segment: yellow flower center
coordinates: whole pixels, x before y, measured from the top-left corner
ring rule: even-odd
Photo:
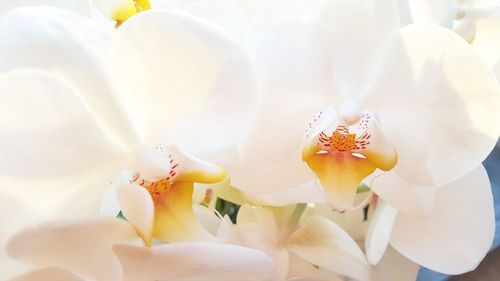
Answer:
[[[129,0],[124,3],[117,8],[112,17],[112,19],[116,21],[116,23],[115,27],[118,28],[121,24],[134,15],[143,11],[149,10],[151,9],[151,5],[149,1],[150,0]]]

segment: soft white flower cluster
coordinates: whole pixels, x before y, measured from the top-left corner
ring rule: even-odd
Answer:
[[[482,162],[494,147],[500,134],[500,2],[494,0],[49,0],[0,1],[0,181],[0,279],[15,281],[145,281],[294,280],[299,281],[364,280],[400,281],[415,280],[420,265],[447,274],[460,274],[475,269],[491,247],[495,226],[491,186]],[[222,203],[232,206],[231,218],[220,211]]]

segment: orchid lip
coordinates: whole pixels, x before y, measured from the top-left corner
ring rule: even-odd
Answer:
[[[386,171],[393,168],[397,161],[397,153],[380,128],[374,114],[367,111],[362,112],[357,123],[347,126],[343,115],[338,116],[334,109],[330,108],[315,115],[306,133],[309,142],[303,149],[303,159],[318,177],[324,190],[326,199],[334,209],[341,211],[355,209],[354,200],[357,188],[363,179],[374,172],[378,168]]]

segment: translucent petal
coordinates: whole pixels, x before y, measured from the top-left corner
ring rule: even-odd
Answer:
[[[120,260],[124,271],[124,281],[135,281],[174,280],[195,280],[218,281],[231,281],[238,275],[238,280],[249,281],[266,280],[270,281],[274,270],[274,265],[271,259],[261,252],[240,246],[206,243],[196,243],[190,242],[161,245],[150,248],[135,247],[123,245],[116,245],[113,250]]]
[[[145,188],[134,184],[120,185],[116,190],[118,199],[124,216],[136,229],[139,235],[144,241],[146,245],[150,246],[152,242],[153,227],[154,219],[154,205],[151,196]]]
[[[382,258],[388,246],[395,220],[398,214],[398,210],[381,200],[377,202],[376,208],[367,231],[365,241],[365,250],[367,259],[370,264],[376,265]]]
[[[116,243],[130,243],[137,237],[135,230],[125,221],[114,218],[97,218],[74,221],[62,221],[46,223],[26,230],[13,237],[8,244],[7,251],[11,257],[42,266],[57,266],[69,270],[86,278],[94,278],[98,280],[121,280],[121,268],[118,260],[112,252],[111,246]]]
[[[17,9],[6,15],[0,21],[0,53],[9,54],[9,56],[4,57],[0,66],[0,72],[18,68],[33,68],[45,70],[60,76],[74,85],[88,104],[91,112],[95,114],[111,137],[123,145],[135,145],[138,139],[127,113],[122,104],[123,96],[116,87],[111,67],[112,39],[114,31],[111,27],[105,27],[98,22],[64,10],[48,7],[32,7],[28,8]]]
[[[479,263],[485,256],[492,244],[495,228],[495,221],[490,183],[483,165],[477,168],[462,178],[448,185],[438,188],[434,208],[428,217],[407,215],[400,213],[396,219],[390,243],[398,251],[415,262],[430,269],[447,274],[460,274],[475,269]]]
[[[327,219],[317,216],[310,216],[298,230],[292,233],[288,241],[288,249],[297,255],[318,266],[343,275],[360,280],[370,280],[370,267],[366,261],[363,252],[347,233],[333,222]]]
[[[499,135],[500,88],[494,75],[482,62],[466,42],[449,30],[437,26],[421,24],[404,27],[392,40],[378,78],[363,102],[364,107],[377,112],[385,132],[396,148],[399,156],[398,163],[393,170],[409,183],[425,186],[441,186],[459,178],[473,169],[483,161],[494,146]]]
[[[0,78],[1,113],[0,128],[2,132],[1,148],[0,173],[1,191],[16,197],[20,200],[40,209],[44,213],[52,211],[56,203],[61,203],[63,198],[70,198],[84,186],[89,188],[85,197],[73,204],[83,207],[94,199],[98,204],[98,197],[104,190],[108,180],[104,174],[111,172],[125,159],[126,154],[110,137],[93,115],[80,94],[72,85],[56,76],[38,70],[19,70],[3,74]]]
[[[321,18],[327,27],[333,40],[332,55],[332,75],[338,92],[344,97],[354,97],[363,93],[374,79],[380,60],[380,56],[389,39],[400,28],[400,23],[396,1],[389,0],[375,1],[352,0],[348,1],[338,0],[328,0],[321,9]]]
[[[31,271],[11,279],[8,281],[52,281],[56,280],[73,281],[85,281],[72,273],[66,270],[56,267],[47,267],[49,268],[44,268],[36,270]]]
[[[331,80],[331,50],[328,35],[320,22],[309,19],[297,19],[287,21],[268,29],[248,45],[250,54],[254,58],[262,95],[261,105],[252,124],[242,139],[239,148],[241,164],[231,174],[232,183],[236,188],[255,193],[278,191],[300,184],[312,178],[312,174],[300,159],[304,133],[308,122],[315,112],[336,99]]]
[[[130,112],[141,126],[141,132],[148,143],[182,144],[184,148],[201,157],[216,156],[234,144],[245,128],[257,102],[255,77],[243,50],[218,29],[204,21],[177,11],[158,10],[140,13],[124,23],[118,30],[114,43],[114,70],[122,82],[120,86],[121,94],[128,103]]]

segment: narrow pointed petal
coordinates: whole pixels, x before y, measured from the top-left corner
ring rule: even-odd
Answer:
[[[432,25],[416,24],[403,28],[391,41],[376,82],[364,98],[363,105],[378,113],[385,132],[396,148],[399,156],[398,163],[393,170],[409,183],[424,186],[440,186],[451,182],[471,171],[484,160],[494,146],[500,132],[500,114],[500,89],[497,79],[462,38],[447,29]]]
[[[124,270],[124,281],[186,280],[227,281],[232,281],[237,276],[238,280],[249,281],[271,280],[274,267],[272,260],[261,252],[239,246],[205,243],[176,243],[166,245],[156,246],[149,249],[123,245],[115,245],[114,251],[121,263]]]
[[[50,268],[45,268],[31,271],[16,277],[8,280],[9,281],[52,281],[56,280],[73,281],[86,281],[78,277],[72,273],[64,269],[56,267],[48,267]]]
[[[249,53],[254,60],[262,95],[261,106],[253,122],[243,138],[238,148],[241,164],[231,171],[231,181],[236,188],[253,193],[264,193],[282,190],[302,183],[313,177],[313,173],[300,161],[304,132],[308,122],[316,111],[334,102],[336,97],[331,79],[331,50],[328,35],[323,25],[315,19],[295,19],[286,21],[264,31],[249,43]],[[276,105],[281,105],[278,111]]]
[[[114,29],[102,25],[97,21],[64,10],[51,7],[27,7],[14,10],[0,19],[0,53],[9,54],[1,59],[0,71],[6,71],[18,68],[32,68],[44,70],[60,76],[71,83],[80,93],[101,123],[104,129],[110,133],[110,137],[122,145],[135,145],[138,139],[135,130],[123,106],[122,96],[116,86],[111,67],[112,41]]]
[[[141,132],[147,142],[171,144],[182,143],[187,150],[201,157],[215,156],[234,145],[249,121],[257,102],[255,78],[248,59],[242,49],[217,28],[200,19],[178,11],[156,10],[141,13],[129,19],[119,28],[114,41],[114,70],[123,82],[120,88],[122,97],[127,101],[134,118],[141,120]]]
[[[333,222],[327,219],[317,216],[310,216],[300,228],[291,235],[288,241],[288,248],[290,251],[312,263],[330,271],[359,280],[370,280],[370,267],[366,261],[363,252],[347,233]]]
[[[102,281],[121,280],[121,270],[119,262],[113,254],[111,246],[116,243],[128,243],[137,239],[136,233],[132,226],[123,220],[112,218],[99,218],[74,221],[63,221],[47,223],[24,231],[18,234],[11,239],[7,247],[7,251],[10,256],[17,259],[42,266],[57,266],[69,270],[86,278]]]
[[[372,265],[376,265],[383,257],[389,244],[395,220],[398,214],[398,210],[381,200],[377,202],[376,208],[367,231],[365,239],[365,251],[368,262]]]
[[[148,191],[144,188],[135,184],[120,185],[116,190],[118,199],[123,213],[126,218],[136,229],[138,233],[144,241],[147,246],[151,245],[152,240],[154,216],[154,205],[151,196]]]
[[[396,251],[395,249],[389,246],[385,252],[384,256],[374,269],[376,273],[378,280],[386,280],[409,281],[415,281],[417,277],[420,267],[418,264],[410,260]]]
[[[381,54],[387,42],[400,27],[400,23],[396,1],[389,0],[375,1],[352,0],[348,1],[336,0],[326,1],[321,10],[321,17],[331,34],[333,42],[332,53],[333,51],[332,62],[333,76],[338,92],[345,97],[353,97],[362,94],[368,87],[370,83],[374,80]]]
[[[460,274],[475,269],[487,253],[492,243],[495,229],[495,222],[490,182],[483,166],[477,168],[462,178],[448,185],[438,188],[434,207],[431,214],[427,217],[413,216],[400,213],[396,219],[390,243],[399,252],[415,262],[430,269],[447,274]]]
[[[124,151],[111,138],[92,114],[79,92],[65,80],[45,72],[34,70],[19,70],[0,75],[0,94],[2,101],[0,106],[3,117],[0,123],[2,135],[0,153],[2,157],[0,161],[0,190],[38,209],[43,213],[49,213],[66,199],[71,198],[74,193],[78,193],[80,187],[94,187],[87,190],[87,196],[80,206],[87,204],[93,206],[92,199],[98,204],[98,196],[103,192],[108,180],[102,175],[115,169],[125,158]],[[90,183],[94,186],[85,185]]]

